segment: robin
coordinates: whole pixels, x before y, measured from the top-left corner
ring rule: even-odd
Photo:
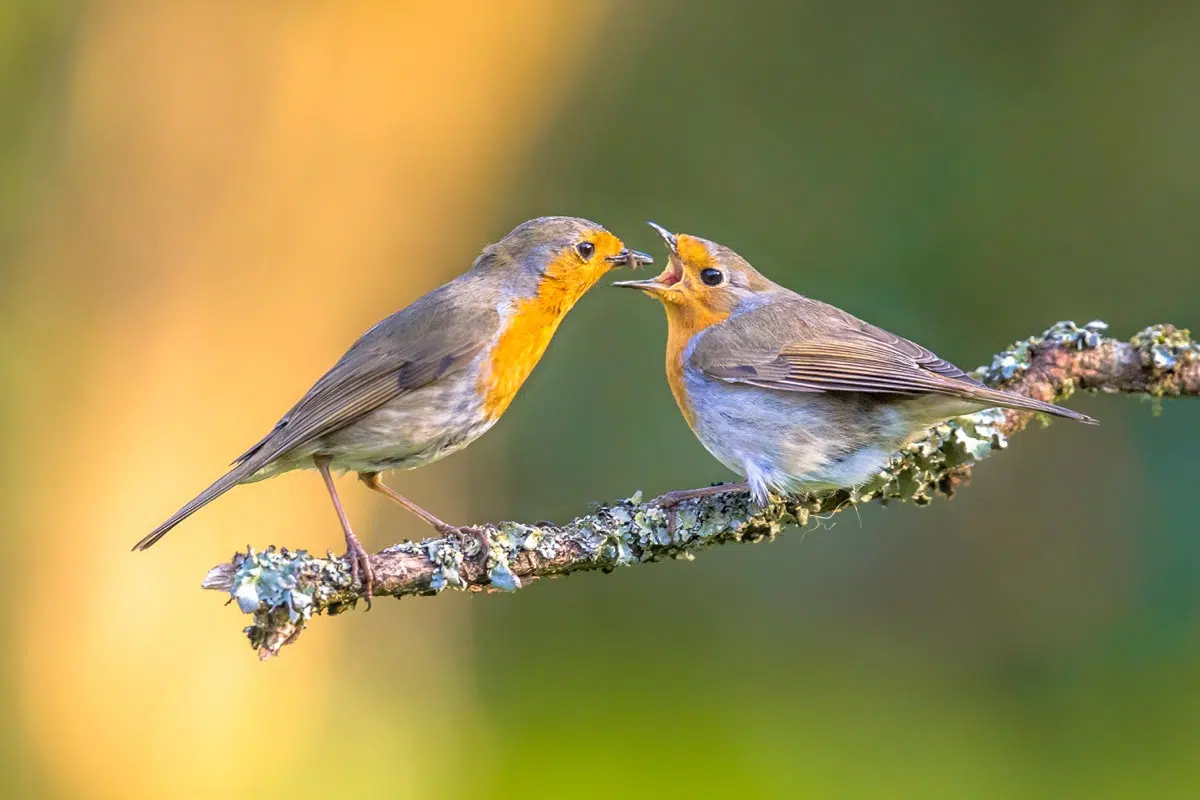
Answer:
[[[620,239],[595,222],[573,217],[542,217],[521,224],[499,242],[485,248],[468,271],[370,328],[267,434],[233,463],[234,467],[134,546],[144,551],[191,514],[239,484],[255,482],[297,469],[315,469],[320,473],[342,528],[354,579],[362,578],[369,603],[374,579],[369,558],[352,529],[341,504],[331,470],[355,471],[364,484],[409,510],[443,534],[463,534],[464,530],[446,523],[381,482],[381,471],[416,468],[438,460],[468,445],[495,425],[540,359],[563,318],[588,289],[615,266],[652,263],[650,256],[625,248]]]
[[[1095,425],[1095,419],[1049,403],[987,387],[923,347],[866,322],[834,306],[801,295],[769,280],[727,246],[685,234],[675,235],[650,222],[667,245],[670,262],[656,278],[614,283],[644,292],[662,301],[667,319],[666,374],[671,391],[689,427],[714,458],[745,479],[744,483],[667,493],[657,501],[666,508],[688,499],[731,491],[749,491],[759,506],[766,503],[770,493],[791,495],[858,486],[878,474],[895,452],[939,422],[993,406],[1040,412]]]

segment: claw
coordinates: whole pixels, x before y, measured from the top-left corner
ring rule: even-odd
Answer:
[[[347,551],[344,556],[350,562],[352,585],[358,584],[361,578],[363,595],[366,603],[366,610],[371,610],[375,578],[369,555],[357,540],[347,542]]]
[[[458,527],[447,524],[438,529],[444,536],[458,538],[459,545],[465,554],[469,543],[473,541],[479,544],[481,558],[486,560],[490,547],[490,543],[484,530],[473,526],[464,526]]]
[[[677,516],[674,510],[676,506],[687,500],[696,499],[715,495],[748,490],[747,484],[743,483],[736,484],[722,484],[690,490],[678,490],[668,492],[651,501],[649,505],[655,505],[668,512],[667,527],[669,535],[674,538],[677,525]]]

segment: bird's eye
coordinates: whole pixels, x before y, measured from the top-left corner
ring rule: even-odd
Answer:
[[[585,260],[589,259],[594,254],[595,248],[594,244],[584,240],[576,245],[576,249],[580,256]]]
[[[700,271],[700,277],[703,283],[709,286],[716,286],[721,284],[724,279],[724,275],[720,270],[713,268],[706,268]]]

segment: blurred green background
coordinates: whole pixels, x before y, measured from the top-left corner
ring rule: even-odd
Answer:
[[[0,500],[7,522],[0,786],[22,797],[284,797],[310,792],[403,796],[1192,797],[1200,775],[1200,606],[1196,484],[1200,405],[1093,396],[1071,401],[1104,424],[1028,430],[951,503],[864,509],[765,545],[721,548],[696,559],[536,584],[518,595],[407,600],[315,625],[281,660],[259,665],[239,634],[240,616],[197,585],[206,570],[245,543],[335,548],[340,537],[317,478],[302,473],[234,492],[145,555],[125,551],[253,440],[369,325],[465,268],[480,248],[530,216],[586,215],[661,257],[646,219],[729,244],[774,279],[919,341],[966,368],[1059,319],[1105,319],[1122,338],[1155,321],[1200,327],[1199,6],[1160,3],[643,3],[537,0],[498,4],[117,2],[56,4],[22,0],[0,6],[0,255],[6,458]],[[656,303],[598,287],[571,315],[505,420],[470,450],[392,484],[448,519],[569,519],[593,502],[728,479],[685,428],[661,375],[665,325]],[[344,491],[368,547],[425,534],[416,521],[344,482]]]

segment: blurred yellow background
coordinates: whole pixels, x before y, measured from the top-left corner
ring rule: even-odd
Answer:
[[[340,549],[340,534],[318,477],[303,472],[232,492],[144,555],[127,550],[255,440],[371,324],[466,268],[483,245],[537,214],[586,215],[659,256],[645,219],[729,243],[778,280],[919,340],[967,368],[1060,318],[1105,318],[1122,337],[1153,321],[1200,327],[1200,104],[1200,11],[1180,5],[919,2],[915,4],[520,2],[12,2],[0,7],[0,258],[5,429],[4,662],[0,765],[7,796],[37,797],[525,796],[696,795],[856,797],[1195,796],[1200,646],[1196,480],[1200,403],[1168,402],[1160,418],[1133,398],[1078,398],[1076,406],[1103,419],[1099,430],[1056,425],[1020,436],[953,504],[877,509],[766,545],[718,549],[696,560],[536,585],[516,596],[379,601],[374,612],[315,622],[297,646],[261,665],[238,630],[245,621],[198,585],[206,570],[246,544]],[[663,322],[652,302],[599,288],[576,308],[503,424],[466,452],[392,483],[446,520],[570,518],[594,502],[728,478],[679,420],[661,374]],[[426,534],[418,521],[345,481],[343,496],[368,548]]]

